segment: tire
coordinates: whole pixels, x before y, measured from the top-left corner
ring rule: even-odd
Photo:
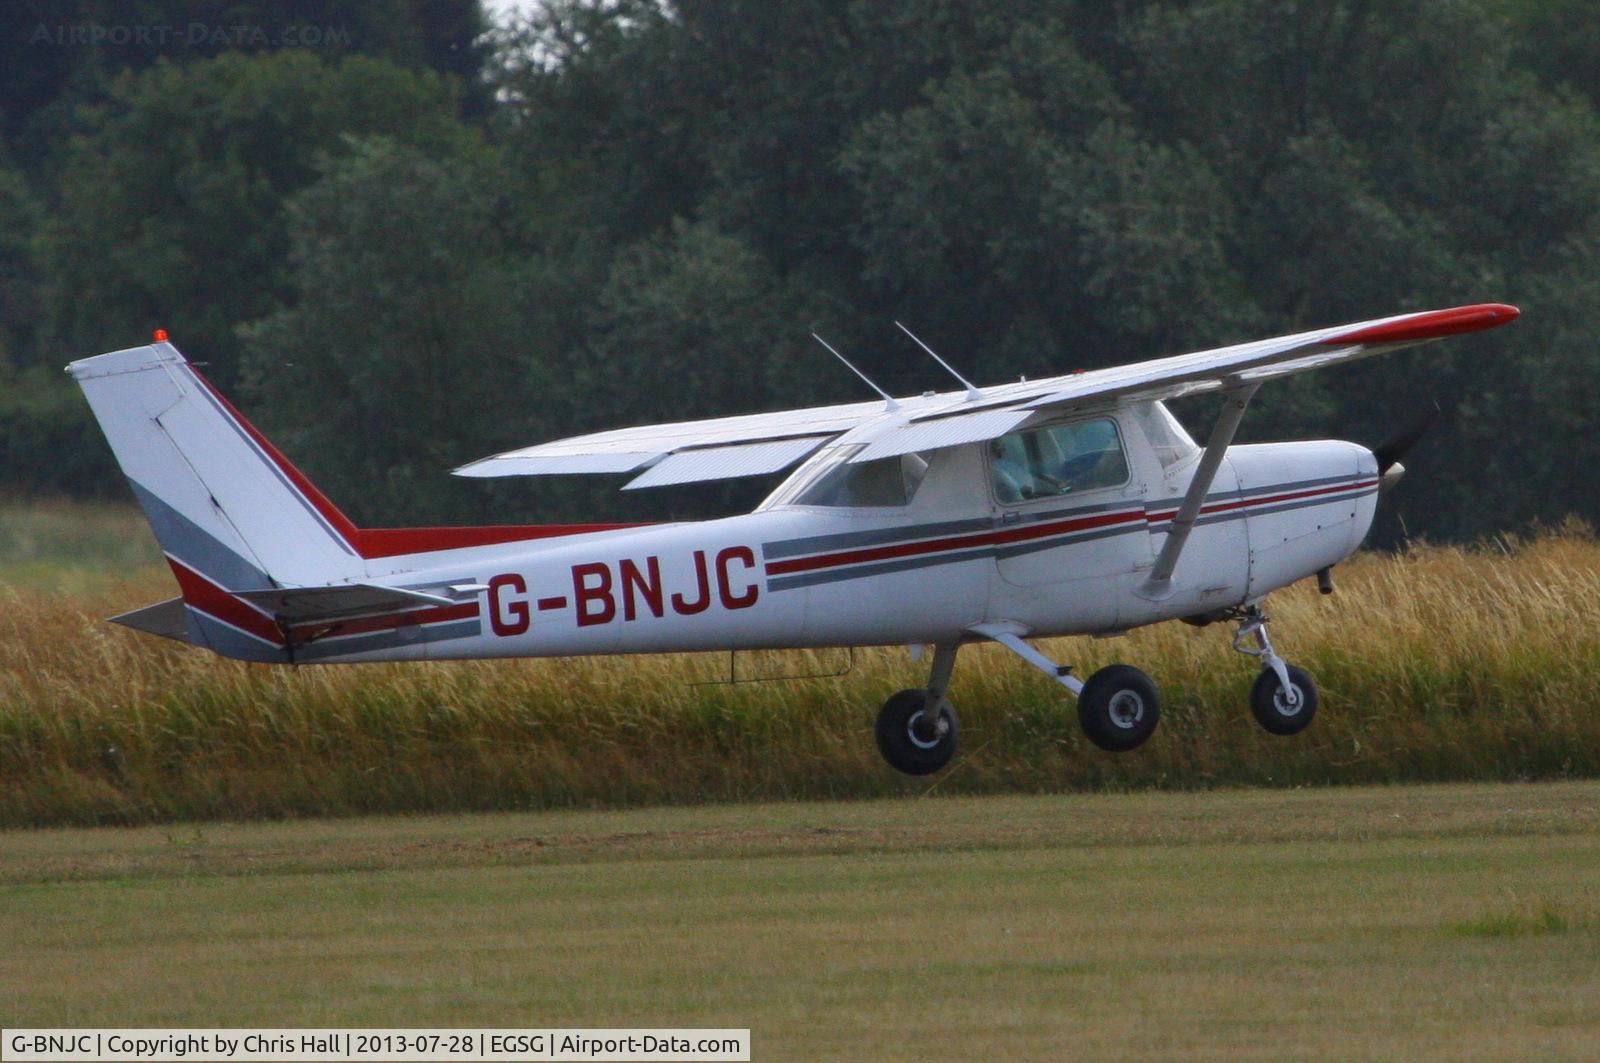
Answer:
[[[1124,752],[1134,749],[1149,738],[1159,722],[1160,708],[1159,691],[1152,679],[1137,668],[1116,663],[1093,673],[1078,696],[1078,712],[1081,725],[1087,737],[1100,748],[1112,752]]]
[[[1319,702],[1316,686],[1311,676],[1303,670],[1293,665],[1286,665],[1290,681],[1300,696],[1299,704],[1291,705],[1283,695],[1282,686],[1275,671],[1270,667],[1264,668],[1253,685],[1250,698],[1252,713],[1259,724],[1270,733],[1285,736],[1295,735],[1306,729],[1314,718]]]
[[[890,766],[903,773],[915,776],[932,774],[945,766],[953,756],[958,744],[958,718],[947,701],[940,701],[938,718],[941,724],[941,731],[936,738],[928,736],[922,728],[927,691],[919,688],[900,691],[887,700],[880,711],[876,726],[876,741],[881,754]]]

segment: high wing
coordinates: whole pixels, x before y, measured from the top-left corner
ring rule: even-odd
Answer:
[[[471,477],[589,473],[621,473],[651,470],[671,456],[706,459],[702,473],[687,480],[662,478],[657,482],[670,483],[772,472],[787,467],[835,437],[882,413],[882,402],[859,403],[635,427],[573,437],[510,451],[472,462],[455,470],[456,475]]]
[[[1506,304],[1481,304],[1394,316],[1132,364],[982,389],[979,393],[951,392],[901,400],[892,407],[879,401],[638,427],[574,437],[495,455],[456,469],[458,475],[480,477],[574,473],[636,473],[624,489],[776,472],[795,463],[829,442],[865,444],[851,460],[857,462],[1001,437],[1041,411],[1061,411],[1123,399],[1164,399],[1256,384],[1269,379],[1354,360],[1435,339],[1498,327],[1515,319],[1520,311]]]

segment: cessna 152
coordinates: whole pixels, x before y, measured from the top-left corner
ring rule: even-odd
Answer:
[[[1102,749],[1129,751],[1149,737],[1159,720],[1158,687],[1136,667],[1112,664],[1082,681],[1024,641],[1039,636],[1111,634],[1164,620],[1237,621],[1234,647],[1263,661],[1249,701],[1257,721],[1275,735],[1301,732],[1318,708],[1312,678],[1274,653],[1260,604],[1268,592],[1313,575],[1330,591],[1329,569],[1355,551],[1371,526],[1379,489],[1402,473],[1398,458],[1420,432],[1408,430],[1374,450],[1339,440],[1231,446],[1248,401],[1265,380],[1512,322],[1516,307],[1488,304],[1397,316],[1091,372],[939,394],[607,431],[503,453],[457,469],[461,476],[633,473],[628,489],[797,470],[751,514],[674,524],[377,529],[357,528],[165,340],[70,364],[171,565],[182,596],[114,618],[119,623],[246,660],[283,664],[903,644],[934,647],[928,686],[893,694],[881,709],[875,735],[886,761],[903,772],[925,775],[948,763],[957,745],[957,716],[945,698],[960,646],[985,639],[1001,644],[1076,695],[1082,729]],[[1161,400],[1221,391],[1222,408],[1204,446],[1196,445]]]

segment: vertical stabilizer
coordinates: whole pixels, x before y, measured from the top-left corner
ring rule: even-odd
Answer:
[[[164,341],[73,362],[68,368],[83,390],[166,555],[175,563],[226,591],[256,590],[279,585],[318,585],[365,576],[365,565],[351,541],[351,524],[226,403],[169,342]]]

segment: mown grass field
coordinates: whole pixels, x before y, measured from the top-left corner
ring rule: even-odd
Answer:
[[[0,1013],[10,1025],[227,1026],[749,1026],[756,1059],[1595,1059],[1600,1039],[1600,782],[924,799],[0,832]]]
[[[1339,594],[1324,599],[1309,584],[1282,590],[1269,601],[1279,651],[1316,674],[1324,700],[1315,726],[1293,740],[1262,733],[1244,707],[1255,665],[1229,649],[1230,627],[1166,624],[1116,640],[1066,640],[1044,647],[1085,674],[1115,659],[1137,664],[1157,678],[1166,700],[1162,727],[1143,749],[1117,757],[1083,739],[1069,697],[997,646],[964,649],[951,695],[963,719],[963,751],[948,771],[924,781],[902,778],[880,763],[871,735],[883,697],[926,678],[903,650],[866,650],[845,677],[734,686],[693,685],[726,673],[726,655],[287,668],[244,665],[106,624],[103,617],[170,596],[174,589],[137,514],[115,506],[0,506],[0,825],[123,824],[200,819],[644,805],[977,793],[1600,777],[1600,544],[1584,529],[1473,548],[1421,547],[1402,555],[1362,554],[1336,572]],[[791,654],[753,665],[783,671],[831,671],[835,655]]]

